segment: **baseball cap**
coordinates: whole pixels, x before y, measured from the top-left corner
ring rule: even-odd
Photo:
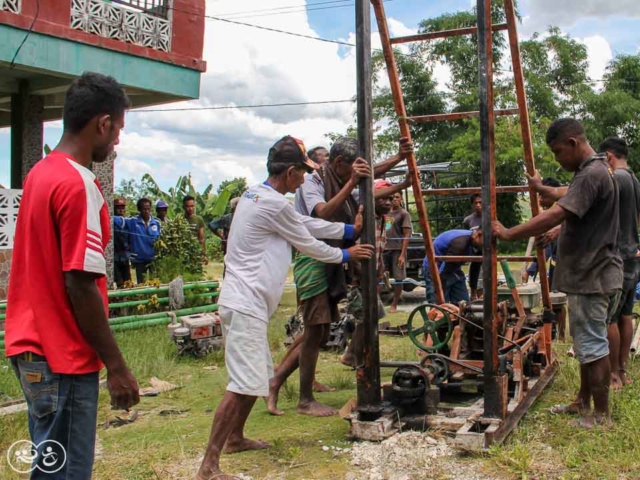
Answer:
[[[114,206],[126,206],[126,200],[123,198],[115,198],[113,204],[114,202]]]
[[[308,173],[318,169],[318,165],[307,157],[306,149],[302,141],[291,136],[285,136],[276,142],[269,150],[268,157],[267,167],[276,165],[289,166],[306,166]]]
[[[157,200],[155,205],[156,211],[157,209],[168,208],[168,204],[162,200]]]
[[[390,181],[383,179],[379,179],[381,180],[376,180],[374,183],[374,190],[382,189],[385,188],[393,186],[393,185]]]

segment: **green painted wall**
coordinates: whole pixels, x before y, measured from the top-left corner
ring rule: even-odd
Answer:
[[[16,65],[54,74],[75,77],[87,70],[114,76],[123,85],[186,98],[199,98],[200,72],[158,61],[139,57],[80,43],[32,32],[27,39],[16,60]],[[25,31],[2,24],[0,24],[0,62],[10,63],[25,35]],[[0,63],[0,75],[3,69]]]

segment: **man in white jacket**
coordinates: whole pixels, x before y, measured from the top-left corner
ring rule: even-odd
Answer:
[[[346,250],[331,247],[315,238],[328,239],[353,238],[358,236],[362,227],[362,214],[358,214],[354,225],[332,223],[298,214],[289,200],[283,195],[295,192],[304,181],[304,174],[317,168],[316,164],[307,158],[304,143],[289,136],[281,138],[269,151],[267,166],[269,177],[265,183],[248,188],[238,203],[225,257],[226,275],[218,303],[225,341],[225,361],[229,376],[229,383],[224,396],[216,411],[206,452],[196,478],[204,480],[214,477],[218,479],[230,478],[220,472],[219,460],[222,449],[227,453],[269,447],[264,441],[246,439],[243,434],[244,424],[257,398],[269,394],[269,380],[273,375],[273,366],[267,338],[267,326],[280,301],[291,262],[291,245],[303,253],[325,263],[340,263],[371,258],[375,248],[370,245],[357,245]]]

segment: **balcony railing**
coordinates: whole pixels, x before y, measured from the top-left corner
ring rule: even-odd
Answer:
[[[167,0],[111,0],[111,3],[115,3],[120,4],[126,7],[152,15],[167,19],[168,17],[170,7]]]
[[[21,0],[0,0],[0,11],[2,10],[17,14],[21,14]]]
[[[171,0],[72,0],[70,26],[75,29],[89,33],[166,52],[171,52],[172,25],[171,16]]]

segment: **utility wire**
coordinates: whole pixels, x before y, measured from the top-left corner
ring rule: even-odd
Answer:
[[[222,14],[219,14],[220,17],[231,17],[239,15],[246,16],[244,15],[259,14],[278,11],[284,10],[301,9],[301,8],[305,10],[310,7],[314,7],[322,5],[335,4],[341,4],[348,3],[353,6],[352,0],[332,0],[330,1],[326,1],[310,3],[303,5],[301,4],[289,6],[284,6],[264,9],[240,11]],[[339,8],[343,5],[338,5]]]
[[[273,104],[244,105],[234,106],[224,106],[202,107],[169,108],[165,109],[151,109],[131,110],[130,113],[162,112],[175,111],[223,110],[240,109],[262,108],[271,107],[298,106],[328,104],[349,103],[353,103],[354,99],[346,99],[344,100],[333,100],[309,102],[297,102]]]
[[[36,9],[34,17],[25,36],[20,44],[17,49],[14,55],[10,64],[10,69],[13,69],[15,66],[15,62],[20,51],[28,38],[32,32],[34,26],[39,16],[40,0],[36,0]]]

